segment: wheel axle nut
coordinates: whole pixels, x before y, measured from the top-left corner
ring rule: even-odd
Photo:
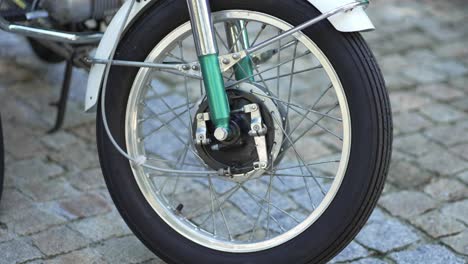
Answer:
[[[218,129],[217,127],[214,133],[215,138],[219,141],[223,141],[227,139],[229,135],[228,129],[220,127]]]

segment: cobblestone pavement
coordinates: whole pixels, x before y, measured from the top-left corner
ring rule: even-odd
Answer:
[[[378,28],[376,32],[365,34],[380,62],[387,82],[393,107],[395,132],[394,153],[387,184],[378,207],[360,234],[332,263],[466,263],[468,259],[468,80],[468,6],[461,1],[376,1],[368,11]],[[58,97],[62,65],[44,65],[35,58],[24,40],[1,32],[0,37],[0,98],[4,123],[6,150],[6,186],[0,206],[0,263],[164,263],[153,255],[133,236],[116,211],[105,187],[99,167],[95,143],[94,116],[82,113],[81,105],[86,75],[78,72],[64,131],[48,136],[45,131],[52,126],[55,111],[47,104]]]

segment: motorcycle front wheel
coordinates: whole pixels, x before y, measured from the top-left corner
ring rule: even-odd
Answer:
[[[231,116],[241,132],[235,144],[220,144],[210,135],[212,144],[201,146],[194,143],[196,115],[208,111],[202,80],[175,72],[121,67],[112,67],[108,78],[105,107],[110,130],[117,142],[133,157],[145,156],[150,164],[170,170],[175,173],[164,173],[150,170],[129,162],[114,148],[105,131],[101,114],[98,110],[97,136],[100,161],[107,186],[120,213],[137,237],[158,256],[169,263],[324,263],[339,253],[355,236],[367,220],[382,190],[391,154],[392,130],[390,105],[381,73],[369,48],[358,33],[340,33],[327,20],[252,54],[253,75],[240,80],[232,70],[224,73],[230,106],[234,110],[253,103],[259,104],[267,131],[266,140],[270,158],[268,168],[262,173],[251,174],[253,161],[257,160],[255,144],[241,129],[249,124],[249,118],[238,111]],[[165,63],[185,63],[197,60],[185,0],[156,1],[125,33],[116,51],[116,59]],[[232,53],[225,25],[241,22],[247,32],[250,46],[259,43],[319,15],[318,11],[304,0],[282,1],[211,1],[220,55]],[[235,178],[210,173],[224,167],[233,168],[241,174],[252,176]]]

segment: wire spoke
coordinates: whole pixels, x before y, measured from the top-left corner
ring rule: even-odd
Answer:
[[[263,94],[251,91],[253,92],[250,93],[254,94],[259,95],[259,96],[269,98],[275,101],[280,102],[287,105],[290,105],[292,110],[293,110],[299,113],[300,114],[304,114],[293,108],[298,108],[302,110],[308,112],[305,114],[312,113],[326,117],[339,122],[342,122],[342,119],[335,117],[325,113],[320,112],[316,110],[311,109],[307,109],[297,104],[293,103],[289,103],[276,97]]]
[[[316,100],[312,105],[310,108],[310,109],[314,109],[325,95],[333,86],[333,85],[331,82],[330,84],[326,90],[322,92]],[[305,119],[305,116],[302,116],[302,118],[295,127],[295,128],[291,130],[290,135],[292,135],[297,128],[302,124]]]
[[[249,80],[254,77],[259,76],[257,75],[262,74],[278,68],[279,67],[288,63],[296,59],[301,58],[310,54],[312,53],[309,51],[307,51],[302,54],[294,58],[287,60],[276,65],[268,68],[250,76],[248,76],[231,84],[233,86],[244,82]]]
[[[281,74],[277,73],[279,74],[275,77],[272,77],[264,79],[264,81],[278,80],[282,78],[292,76],[290,75],[295,75],[304,73],[309,72],[314,70],[323,68],[323,66],[321,65],[319,66],[317,66],[306,69],[293,72],[294,73]],[[277,93],[278,95],[279,91],[277,88]]]
[[[260,222],[260,218],[263,211],[263,208],[259,208],[255,222],[253,227],[252,230],[251,234],[249,238],[249,242],[252,241],[253,238],[259,222]],[[270,176],[269,185],[268,189],[265,194],[264,197],[264,199],[266,199],[271,191],[272,183],[273,176]],[[269,213],[270,205],[268,205],[268,215]]]
[[[341,141],[343,141],[343,139],[342,137],[337,135],[333,132],[327,128],[324,127],[314,120],[313,120],[306,116],[306,119],[314,123],[315,123],[316,126],[327,132],[335,137]],[[301,113],[297,110],[293,108],[290,108],[294,111],[300,114]],[[323,116],[327,115],[328,114],[323,114]]]
[[[280,120],[279,122],[273,114],[272,116],[274,120],[281,129],[283,133],[286,137],[289,142],[291,143],[291,147],[292,147],[296,155],[303,164],[305,165],[306,163],[302,157],[300,155],[296,149],[291,139],[282,126],[281,127]],[[325,196],[325,192],[323,189],[323,188],[316,178],[312,172],[311,172],[309,167],[305,166],[305,167],[309,173],[312,177],[312,178],[319,188],[322,194]]]
[[[312,163],[307,164],[303,165],[294,166],[278,168],[275,168],[275,171],[287,170],[296,168],[305,167],[320,165],[334,163],[340,162],[340,160],[331,160],[327,161],[323,161]]]

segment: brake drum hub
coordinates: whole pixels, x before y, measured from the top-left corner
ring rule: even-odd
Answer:
[[[286,119],[284,107],[275,101],[273,96],[264,88],[256,84],[244,83],[230,87],[226,89],[232,111],[230,126],[231,134],[230,138],[222,142],[217,140],[214,134],[216,130],[213,124],[209,119],[209,110],[206,98],[202,100],[196,113],[193,132],[193,137],[197,140],[196,149],[201,159],[212,169],[223,172],[222,174],[233,181],[240,182],[261,176],[279,160],[284,137],[283,131],[287,131]],[[260,162],[259,153],[265,153],[268,161],[265,168]],[[256,118],[251,118],[258,113],[263,127],[256,123]],[[262,135],[255,132],[264,130]],[[263,145],[261,136],[264,136]],[[204,136],[199,132],[204,131]],[[258,112],[254,106],[258,106]],[[206,121],[201,118],[205,117]]]

